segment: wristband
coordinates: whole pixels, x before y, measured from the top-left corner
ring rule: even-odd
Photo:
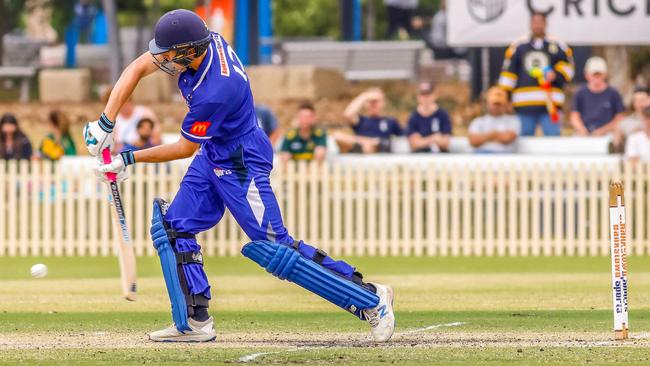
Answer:
[[[111,133],[112,132],[114,127],[114,123],[108,119],[108,118],[103,112],[98,121],[98,123],[101,129],[107,133]]]
[[[120,153],[120,155],[122,159],[124,162],[125,166],[131,165],[136,163],[134,156],[133,151],[129,150],[130,151],[125,151]]]

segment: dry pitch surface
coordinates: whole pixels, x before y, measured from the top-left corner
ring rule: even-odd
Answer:
[[[404,258],[352,259],[369,278],[392,284],[396,293],[397,332],[390,344],[376,344],[370,340],[367,326],[329,304],[289,283],[278,281],[243,258],[207,258],[206,265],[213,287],[212,312],[216,319],[218,342],[202,344],[158,344],[147,341],[146,332],[168,325],[170,318],[166,296],[156,258],[142,258],[139,263],[139,300],[133,304],[120,299],[115,258],[0,258],[0,325],[0,364],[66,364],[85,365],[108,364],[293,364],[398,365],[451,364],[650,364],[650,258],[630,258],[630,294],[632,338],[624,342],[611,341],[612,327],[610,277],[608,258]],[[29,278],[29,265],[44,261],[50,268],[50,275],[41,281]]]

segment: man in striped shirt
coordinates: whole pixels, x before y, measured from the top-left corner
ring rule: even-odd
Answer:
[[[548,99],[560,110],[564,102],[565,98],[562,87],[573,79],[574,67],[572,51],[566,44],[546,34],[546,16],[542,13],[533,13],[530,20],[531,28],[531,35],[523,38],[511,44],[506,52],[502,71],[499,80],[499,86],[512,93],[512,103],[521,121],[521,136],[534,136],[538,125],[541,125],[544,135],[560,136],[560,122],[553,123],[547,107]],[[541,79],[550,84],[550,90],[545,90],[540,83]]]

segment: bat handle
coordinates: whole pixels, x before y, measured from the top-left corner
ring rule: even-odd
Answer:
[[[110,164],[112,161],[111,155],[109,146],[108,148],[107,146],[102,152],[102,159],[105,165],[106,164]],[[117,177],[116,173],[111,172],[107,172],[106,175],[107,179],[111,181],[111,182],[115,182],[117,178]]]

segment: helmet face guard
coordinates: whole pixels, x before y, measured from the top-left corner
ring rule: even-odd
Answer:
[[[155,44],[155,39],[150,41],[150,52],[152,55],[154,64],[160,68],[163,71],[173,76],[184,72],[195,58],[203,54],[207,49],[212,37],[211,35],[205,39],[195,42],[191,42],[172,46],[168,48],[164,48],[160,47]],[[176,51],[172,54],[166,54],[170,51]]]

